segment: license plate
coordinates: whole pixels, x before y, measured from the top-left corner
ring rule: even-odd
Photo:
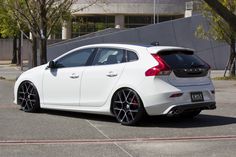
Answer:
[[[191,95],[191,101],[193,102],[197,102],[204,101],[204,98],[202,92],[192,92]]]

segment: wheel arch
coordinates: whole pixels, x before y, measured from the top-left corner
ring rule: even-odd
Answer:
[[[112,94],[110,101],[110,112],[113,116],[114,114],[112,108],[112,102],[116,93],[120,90],[124,89],[128,89],[127,88],[132,90],[136,92],[139,97],[145,111],[146,113],[146,110],[143,104],[143,100],[139,93],[135,88],[127,86],[123,86],[121,87],[120,87],[114,90],[114,92]]]
[[[20,81],[19,80],[18,85],[16,91],[16,102],[19,106],[18,97],[18,95],[19,89],[22,84],[26,82],[29,82],[36,90],[39,97],[39,104],[40,106],[41,98],[38,87],[36,86],[38,85],[35,85],[34,81],[29,80],[31,79],[25,79]]]

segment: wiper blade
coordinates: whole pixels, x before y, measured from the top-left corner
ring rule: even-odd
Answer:
[[[205,65],[203,64],[197,64],[194,62],[192,62],[190,66],[192,68],[196,68],[205,67]]]

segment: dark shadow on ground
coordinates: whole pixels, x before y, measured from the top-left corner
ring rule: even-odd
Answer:
[[[190,119],[176,117],[156,116],[145,116],[138,125],[133,127],[151,127],[170,128],[194,128],[205,127],[220,126],[225,125],[236,124],[236,117],[230,117],[214,115],[210,115],[200,114],[200,115],[194,118]],[[42,114],[47,114],[60,116],[76,118],[98,121],[112,123],[118,123],[115,118],[115,117],[103,115],[92,114],[73,112],[60,111],[52,110],[42,110]]]
[[[219,126],[232,124],[236,124],[236,118],[234,117],[230,117],[214,115],[209,115],[201,114],[196,117],[187,119],[187,118],[174,117],[156,116],[148,116],[143,119],[139,126],[142,127],[152,127],[171,128],[193,128],[206,127]]]
[[[75,118],[85,119],[88,120],[105,121],[105,122],[107,121],[108,122],[117,123],[116,118],[112,116],[103,115],[93,114],[77,112],[64,111],[54,110],[49,110],[43,109],[42,108],[41,113],[45,114],[61,116]]]

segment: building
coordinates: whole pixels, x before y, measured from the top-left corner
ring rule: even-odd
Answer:
[[[83,35],[108,28],[132,28],[139,27],[151,24],[185,17],[185,16],[191,16],[192,5],[191,0],[100,0],[100,2],[89,6],[93,0],[79,0],[74,3],[72,7],[73,13],[73,17],[72,21],[68,21],[63,24],[62,32],[61,35],[62,39],[67,39]]]

